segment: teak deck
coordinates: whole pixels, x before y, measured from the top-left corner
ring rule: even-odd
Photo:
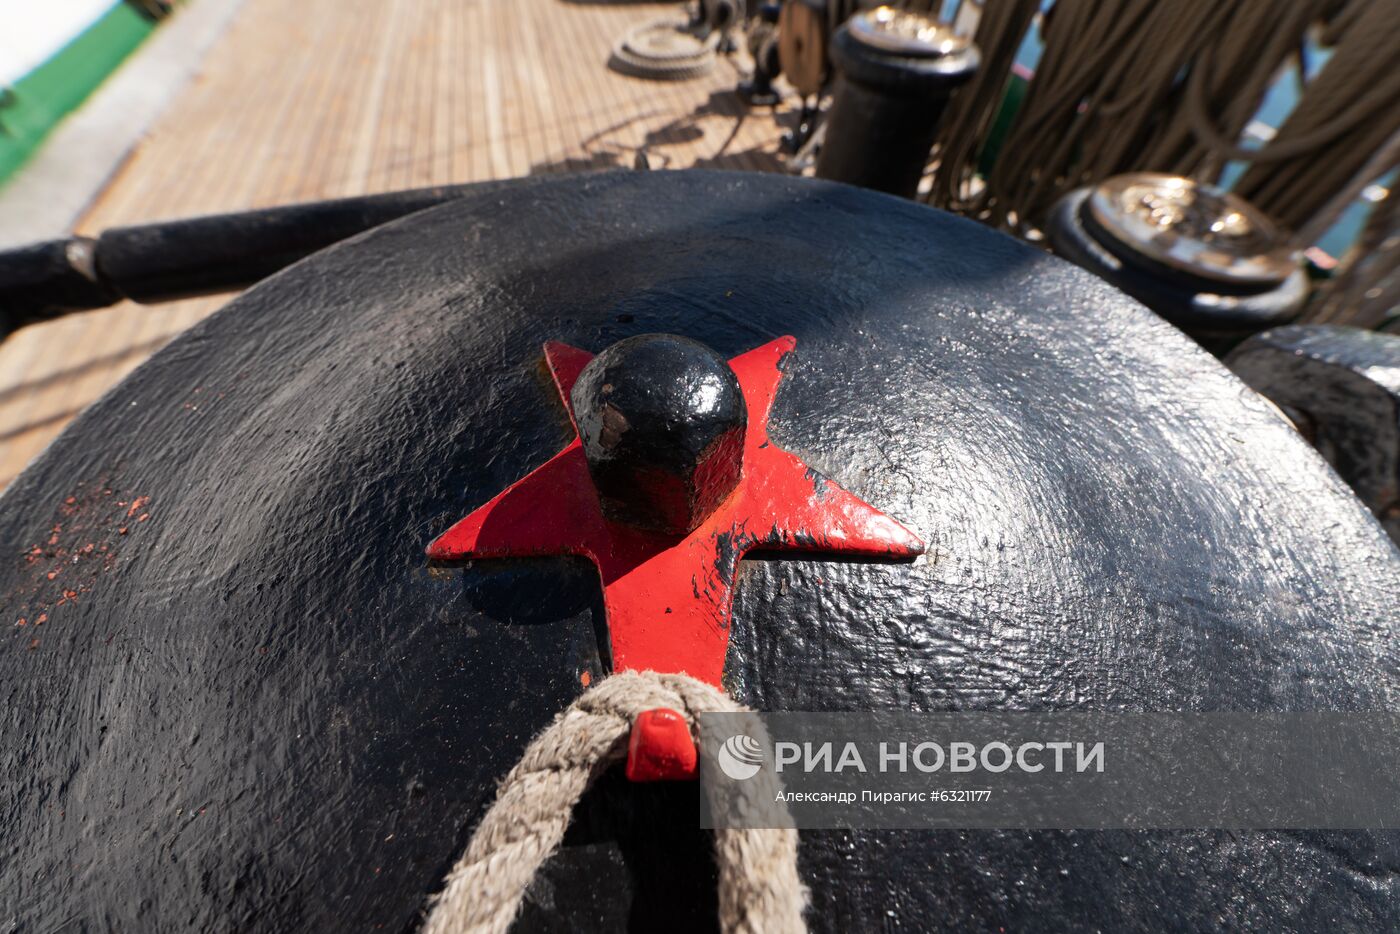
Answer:
[[[629,166],[644,145],[653,168],[709,167],[780,171],[776,146],[792,111],[746,110],[733,94],[739,67],[722,59],[710,75],[684,83],[653,82],[622,76],[605,68],[611,45],[629,28],[663,16],[680,16],[680,4],[585,0],[248,0],[193,80],[117,172],[78,225],[86,233],[117,225],[412,187],[553,172]],[[156,306],[123,305],[24,329],[0,345],[0,488],[6,487],[71,418],[178,333],[226,303],[227,295]]]

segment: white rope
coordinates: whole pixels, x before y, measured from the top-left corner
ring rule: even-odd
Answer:
[[[465,852],[448,875],[445,887],[432,901],[423,934],[505,934],[539,868],[560,845],[574,807],[587,788],[609,766],[625,758],[632,724],[641,712],[663,706],[682,713],[694,733],[696,714],[747,710],[716,688],[685,675],[625,672],[607,678],[579,698],[532,741],[499,788],[496,801],[483,818]],[[719,917],[722,930],[734,934],[791,934],[806,930],[802,917],[807,897],[796,870],[797,832],[789,829],[718,829],[715,836],[715,853],[719,876]]]

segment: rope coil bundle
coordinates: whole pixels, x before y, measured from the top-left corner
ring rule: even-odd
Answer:
[[[976,161],[993,130],[1015,56],[1041,4],[1036,0],[1003,0],[986,4],[974,41],[986,51],[982,72],[961,92],[941,130],[934,154],[938,169],[929,202],[1019,231],[1041,224],[1049,207],[1068,191],[1128,171],[1159,171],[1217,183],[1228,160],[1245,160],[1251,165],[1234,189],[1284,227],[1297,230],[1322,211],[1400,126],[1400,73],[1393,65],[1400,46],[1400,0],[1304,0],[1284,5],[1271,0],[1058,0],[1042,20],[1044,52],[983,187],[975,187]],[[1258,149],[1244,150],[1236,144],[1287,60],[1299,52],[1316,23],[1331,23],[1321,41],[1334,47],[1332,57],[1302,91],[1298,103],[1273,140]]]
[[[1352,0],[1334,23],[1335,44],[1332,57],[1310,83],[1273,140],[1257,152],[1239,154],[1252,163],[1234,189],[1284,225],[1297,230],[1325,208],[1330,198],[1366,168],[1369,159],[1400,131],[1400,67],[1400,0]],[[1391,152],[1388,168],[1400,164],[1400,157]]]
[[[589,786],[610,766],[625,759],[632,725],[641,713],[664,706],[681,712],[694,733],[696,716],[705,713],[733,713],[747,710],[717,689],[687,675],[646,672],[619,672],[579,697],[530,743],[521,759],[501,783],[497,797],[430,906],[423,934],[503,934],[508,930],[537,871],[562,842],[573,808]],[[729,934],[796,934],[806,930],[802,917],[808,896],[797,874],[797,834],[791,829],[720,829],[715,830],[715,855],[719,876],[719,913],[721,929]]]
[[[698,27],[685,20],[663,19],[636,27],[624,35],[613,47],[608,65],[613,70],[630,76],[655,80],[687,80],[705,75],[714,67],[721,34],[717,29],[702,35]]]
[[[975,170],[978,154],[992,129],[1007,88],[1012,68],[1026,32],[1042,5],[1041,0],[1008,0],[986,5],[982,10],[973,40],[982,54],[982,67],[968,85],[953,97],[939,130],[936,146],[940,165],[928,201],[952,210],[970,211],[974,208],[966,198],[967,186]]]

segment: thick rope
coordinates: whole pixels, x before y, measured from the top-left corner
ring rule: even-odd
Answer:
[[[1400,70],[1393,65],[1400,38],[1400,0],[1112,0],[1057,0],[1045,15],[1038,0],[986,0],[975,38],[985,52],[981,72],[953,98],[933,153],[936,170],[929,202],[999,226],[1026,232],[1041,225],[1049,208],[1067,191],[1130,170],[1164,171],[1215,183],[1229,160],[1244,159],[1251,165],[1233,189],[1289,230],[1313,225],[1400,127]],[[1252,150],[1237,143],[1284,65],[1299,55],[1316,23],[1330,16],[1332,25],[1323,41],[1333,46],[1331,60],[1307,82],[1296,106],[1271,142]],[[1017,51],[1037,14],[1043,26],[1044,51],[1021,104],[1005,131],[995,163],[985,180],[975,178],[983,148],[994,130]]]
[[[610,676],[575,701],[529,744],[521,759],[502,782],[495,801],[430,907],[423,934],[504,934],[516,916],[527,888],[542,864],[559,847],[576,803],[595,779],[611,765],[625,758],[632,724],[641,712],[663,706],[683,713],[694,734],[696,714],[747,710],[716,688],[685,675],[625,672]],[[784,934],[806,931],[802,918],[807,893],[796,874],[797,832],[789,829],[717,829],[714,847],[719,875],[719,918],[722,930],[734,934]]]
[[[1302,228],[1359,174],[1369,161],[1400,128],[1400,70],[1395,65],[1400,42],[1400,0],[1353,0],[1329,61],[1310,82],[1273,140],[1251,159],[1252,164],[1233,189],[1289,229]]]

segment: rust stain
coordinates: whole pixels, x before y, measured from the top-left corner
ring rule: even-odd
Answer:
[[[124,519],[139,515],[138,522],[149,519],[150,496],[141,495],[117,500],[104,478],[94,484],[79,483],[76,491],[61,500],[48,535],[42,542],[28,546],[15,557],[23,573],[17,576],[20,585],[0,599],[0,606],[7,604],[14,609],[15,628],[44,625],[50,621],[50,611],[59,606],[76,603],[81,596],[92,592],[101,577],[117,568],[118,557],[112,543],[128,532],[128,526],[118,524]],[[35,639],[29,647],[38,647]]]

